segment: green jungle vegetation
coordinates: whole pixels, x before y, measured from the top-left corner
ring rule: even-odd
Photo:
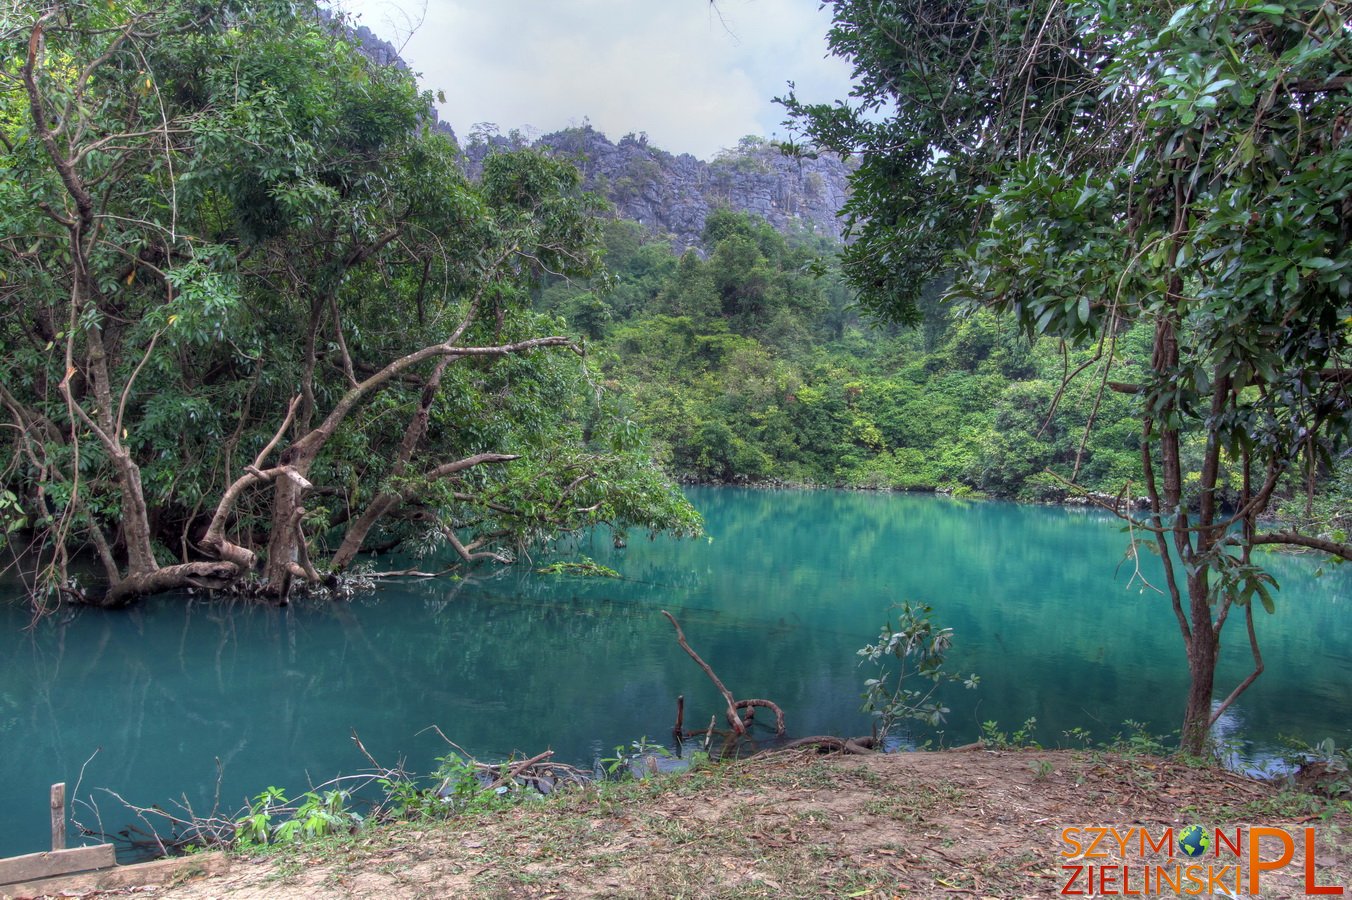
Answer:
[[[652,461],[641,432],[596,385],[565,322],[533,309],[528,288],[547,272],[587,275],[600,268],[596,199],[582,193],[575,168],[532,152],[495,154],[475,184],[461,175],[455,145],[433,128],[431,95],[419,91],[410,72],[374,64],[310,3],[103,1],[55,4],[22,1],[0,17],[0,530],[21,554],[19,567],[37,611],[63,599],[120,607],[144,595],[191,588],[232,588],[284,601],[293,585],[329,588],[364,547],[446,547],[463,561],[508,560],[527,543],[602,523],[683,534],[699,532],[699,517]],[[98,561],[94,575],[72,566],[81,554]]]
[[[1031,340],[1007,317],[941,302],[943,282],[934,282],[925,293],[923,322],[918,329],[873,322],[857,307],[835,261],[837,246],[808,234],[782,235],[758,218],[721,209],[709,215],[701,247],[678,256],[666,242],[645,240],[640,226],[622,219],[605,223],[607,281],[555,280],[537,292],[540,310],[561,315],[588,337],[589,358],[652,436],[666,468],[681,479],[706,482],[807,484],[893,490],[948,490],[1033,501],[1064,499],[1072,479],[1089,489],[1114,493],[1140,481],[1139,429],[1130,398],[1102,389],[1101,378],[1079,377],[1063,390],[1068,376],[1093,356],[1055,340]],[[1149,356],[1148,334],[1131,332],[1120,343],[1123,356]]]
[[[609,305],[594,293],[554,297],[600,339],[607,365],[683,473],[712,480],[788,480],[900,488],[966,488],[1025,499],[1061,496],[1069,485],[1140,499],[1135,548],[1157,553],[1192,677],[1182,729],[1183,750],[1201,756],[1211,726],[1265,668],[1252,616],[1257,605],[1272,613],[1274,583],[1253,551],[1285,546],[1352,560],[1345,522],[1352,306],[1352,141],[1349,137],[1352,43],[1347,2],[1015,2],[834,0],[828,44],[856,73],[851,97],[829,104],[779,98],[799,136],[785,149],[806,158],[825,150],[856,159],[837,274],[810,283],[811,250],[735,215],[711,215],[703,237],[706,258],[624,251],[622,234],[611,239],[624,288]],[[1216,703],[1215,673],[1222,630],[1242,616],[1254,668]],[[855,327],[848,296],[875,320],[917,330],[870,335]]]
[[[1135,397],[1109,389],[1097,350],[1047,336],[1030,335],[1008,314],[942,299],[951,278],[932,280],[921,293],[917,327],[878,321],[858,306],[840,271],[837,245],[808,233],[781,234],[758,217],[723,209],[710,214],[700,247],[679,254],[629,220],[611,219],[604,223],[606,273],[597,280],[553,278],[535,292],[539,310],[561,316],[586,337],[586,353],[633,418],[647,429],[665,470],[688,482],[810,485],[886,490],[948,491],[1032,502],[1058,502],[1090,492],[1136,499],[1143,496],[1140,422]],[[1346,533],[1352,466],[1337,458],[1330,463],[1292,472],[1281,486],[1280,517],[1326,533]],[[1117,335],[1112,379],[1126,381],[1142,378],[1151,354],[1149,330],[1136,322]],[[1240,486],[1226,471],[1220,487],[1230,502],[1238,498]],[[1183,450],[1195,460],[1204,452],[1204,441],[1191,435]]]

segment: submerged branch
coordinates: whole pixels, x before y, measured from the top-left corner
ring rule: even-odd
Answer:
[[[689,645],[679,624],[672,614],[663,609],[661,614],[668,619],[675,629],[679,644],[685,651],[703,670],[724,697],[727,703],[727,718],[735,733],[739,735],[745,734],[746,728],[737,712],[737,703],[731,693],[710,667]]]

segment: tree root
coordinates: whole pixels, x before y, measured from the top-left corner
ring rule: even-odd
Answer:
[[[871,737],[844,738],[828,735],[818,735],[796,739],[774,748],[768,748],[755,755],[780,752],[797,749],[812,748],[822,754],[865,755],[873,755],[877,752],[875,740]]]

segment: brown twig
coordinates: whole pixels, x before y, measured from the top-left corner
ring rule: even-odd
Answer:
[[[505,774],[501,775],[494,781],[484,788],[482,792],[490,792],[503,785],[514,781],[524,771],[534,765],[544,761],[553,756],[554,751],[547,750],[531,758],[524,760],[513,766]]]
[[[360,739],[356,730],[352,727],[351,736],[353,741],[360,752],[371,764],[376,770],[382,770],[382,768],[368,751]]]

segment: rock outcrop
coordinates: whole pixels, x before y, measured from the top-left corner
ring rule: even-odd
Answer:
[[[814,160],[785,157],[776,145],[764,139],[749,136],[711,162],[704,162],[689,154],[674,155],[649,144],[645,136],[626,135],[616,144],[588,125],[549,134],[529,143],[518,134],[475,133],[465,147],[467,171],[477,177],[483,157],[494,149],[529,145],[574,161],[582,173],[585,186],[614,202],[618,214],[643,224],[653,235],[669,237],[678,251],[697,245],[709,211],[723,207],[760,216],[784,233],[804,232],[842,240],[842,221],[836,216],[846,200],[849,166],[836,157],[824,155]]]
[[[467,174],[477,178],[485,155],[497,148],[514,149],[533,146],[572,160],[581,170],[586,188],[610,199],[620,216],[640,222],[655,237],[668,237],[678,252],[698,245],[708,212],[719,207],[760,216],[783,233],[806,232],[841,242],[843,224],[837,215],[846,200],[849,165],[831,154],[804,160],[783,155],[778,146],[761,137],[747,137],[710,163],[688,154],[675,155],[650,145],[646,135],[628,134],[615,143],[589,125],[544,135],[533,142],[514,131],[504,136],[492,130],[476,130],[462,147]],[[375,63],[407,69],[396,48],[363,26],[340,20],[342,28]],[[438,119],[433,108],[428,113],[437,130],[457,140],[450,125]],[[321,10],[321,17],[333,21],[331,13]]]
[[[337,16],[332,11],[321,6],[316,11],[321,20],[330,24],[337,29],[339,34],[354,43],[362,54],[379,66],[392,66],[402,71],[408,71],[409,67],[399,54],[394,45],[382,39],[366,26],[356,24],[344,16]],[[436,131],[447,136],[454,142],[458,142],[454,131],[451,125],[439,119],[436,108],[429,107],[427,117]]]

